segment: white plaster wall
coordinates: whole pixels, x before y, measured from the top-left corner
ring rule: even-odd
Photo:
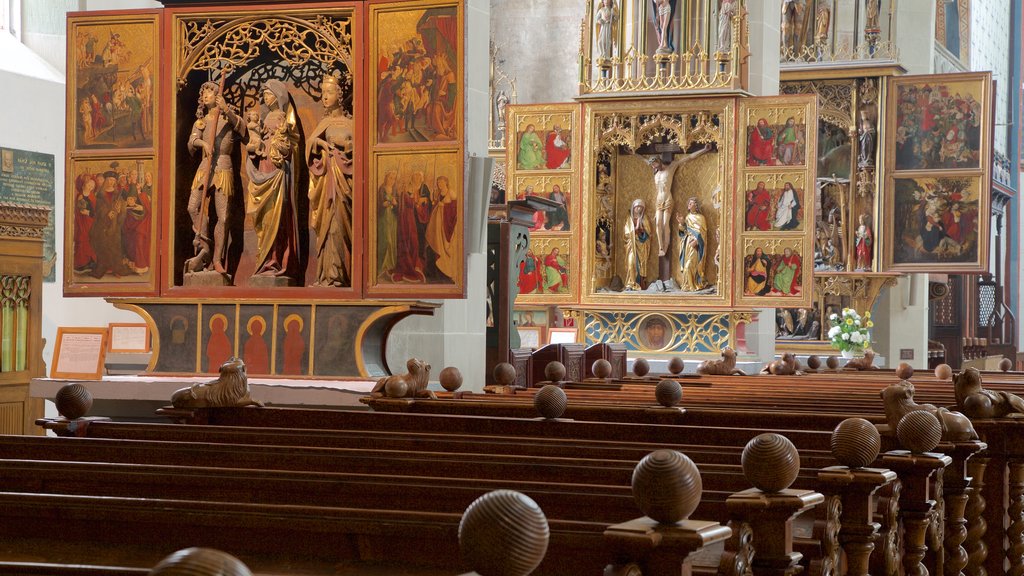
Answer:
[[[526,104],[570,101],[578,95],[578,69],[581,25],[589,0],[490,0],[490,32],[492,41],[499,51],[499,65],[505,73],[516,80],[516,103]],[[482,49],[484,57],[488,55],[486,43]]]
[[[913,0],[896,2],[896,41],[900,57],[900,62],[909,74],[928,74],[932,72],[934,48],[935,12],[935,2],[931,0]]]
[[[928,295],[928,275],[917,274],[900,278],[896,286],[883,292],[876,303],[872,315],[875,326],[872,331],[873,342],[872,349],[878,354],[885,357],[889,366],[894,366],[902,361],[907,362],[916,369],[927,369],[927,341],[929,314]],[[913,360],[901,360],[900,349],[913,349]]]
[[[1008,135],[1005,127],[1008,121],[1009,90],[1016,87],[1009,87],[1009,52],[1011,44],[1011,17],[1009,0],[973,0],[971,8],[971,24],[970,69],[977,71],[991,70],[996,86],[994,149],[1007,154]]]

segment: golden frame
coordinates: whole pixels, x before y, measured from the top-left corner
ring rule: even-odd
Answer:
[[[737,264],[736,268],[737,301],[739,305],[765,308],[774,307],[792,308],[813,306],[813,255],[809,266],[807,262],[807,253],[803,251],[806,245],[805,240],[799,236],[782,237],[777,234],[760,233],[762,234],[744,234],[736,256]],[[769,269],[768,284],[769,292],[762,296],[748,294],[746,290],[746,259],[754,253],[759,246],[768,257],[781,255],[787,247],[800,257],[800,293],[792,296],[773,295],[772,291],[774,277]]]
[[[737,209],[734,215],[734,224],[737,230],[734,255],[735,304],[739,306],[771,307],[778,306],[789,308],[813,306],[813,258],[816,215],[812,189],[816,182],[816,170],[818,99],[814,93],[780,96],[741,100],[739,104],[739,124],[737,133],[742,140],[738,145],[738,162],[742,187],[736,190]],[[778,249],[779,253],[787,247],[799,253],[801,261],[801,290],[799,296],[750,296],[745,289],[745,259],[752,250],[753,243]],[[746,229],[746,195],[752,185],[763,179],[771,190],[787,181],[793,182],[803,215],[799,229],[785,230],[772,229],[767,231]],[[755,129],[759,120],[764,119],[772,126],[785,125],[787,118],[794,118],[797,125],[803,124],[803,162],[794,164],[754,165],[748,163],[751,128]],[[780,135],[776,132],[771,138],[777,139]]]
[[[149,325],[144,322],[134,323],[116,322],[112,322],[106,326],[109,342],[107,348],[107,352],[112,352],[119,353],[148,352],[152,349],[150,343],[152,339],[149,330]],[[139,348],[114,348],[114,333],[121,329],[129,329],[131,328],[142,328],[145,334],[145,338],[144,345]]]
[[[560,328],[554,327],[547,328],[547,333],[546,344],[579,343],[578,329],[575,327],[564,327]],[[564,336],[556,337],[557,334],[571,335],[571,339],[568,339]]]
[[[886,171],[885,187],[880,198],[885,214],[878,256],[885,271],[927,273],[983,273],[988,271],[990,246],[990,229],[991,195],[987,192],[991,182],[993,95],[991,72],[971,72],[935,75],[906,76],[888,79],[886,90],[886,126],[883,155]],[[896,222],[896,211],[899,201],[897,188],[902,182],[911,181],[937,186],[944,181],[964,180],[971,181],[970,188],[977,192],[977,248],[973,260],[965,262],[933,261],[929,262],[896,262],[901,239],[897,237]],[[900,89],[906,87],[935,88],[945,92],[950,85],[960,85],[976,105],[971,106],[966,97],[951,104],[959,106],[968,105],[978,116],[978,165],[967,167],[929,167],[897,170],[897,126]],[[937,210],[941,204],[937,203],[933,206]],[[939,154],[948,153],[940,149]],[[925,201],[932,208],[931,201]]]
[[[147,154],[135,155],[126,152],[124,155],[82,156],[75,159],[69,159],[66,165],[65,184],[65,205],[63,259],[63,290],[65,295],[111,295],[122,296],[154,293],[158,287],[160,264],[160,222],[162,218],[160,207],[165,201],[159,190],[159,159]],[[101,174],[113,170],[123,174],[140,169],[153,173],[153,197],[149,198],[150,210],[148,269],[136,279],[129,276],[105,273],[98,278],[82,277],[85,273],[75,271],[76,221],[79,211],[77,207],[79,174],[84,170],[89,170],[89,174]],[[98,198],[103,193],[98,186],[94,188],[92,210],[98,209]],[[139,191],[144,190],[144,174],[137,174],[140,181]]]
[[[54,352],[50,373],[50,378],[56,378],[90,380],[101,380],[103,375],[105,356],[107,351],[108,329],[104,327],[58,327]],[[66,360],[70,341],[66,342],[66,338],[74,337],[79,336],[78,346],[83,347],[90,356],[95,352],[96,360],[94,369],[88,371],[82,370],[78,372],[75,365],[62,367],[62,359]]]
[[[155,154],[160,137],[162,78],[160,69],[161,35],[161,12],[153,10],[141,10],[128,13],[70,13],[67,19],[67,58],[68,66],[66,95],[68,103],[75,103],[66,107],[66,145],[69,158],[91,153],[107,154],[129,151],[149,151]],[[107,145],[89,145],[85,133],[96,130],[94,122],[98,112],[93,113],[88,126],[82,121],[84,111],[80,110],[78,89],[86,84],[81,81],[80,60],[84,62],[92,55],[96,64],[101,60],[104,69],[115,67],[115,74],[125,74],[135,93],[148,93],[150,99],[148,115],[144,103],[140,100],[139,120],[145,142],[145,121],[149,119],[150,131],[148,145],[127,146],[114,142]],[[149,50],[141,50],[133,43],[147,34],[146,27],[151,27]],[[107,33],[107,39],[90,37],[89,28],[103,27]],[[98,109],[100,95],[93,94],[93,108]],[[130,33],[130,37],[125,41],[120,40],[121,35]],[[79,139],[79,127],[83,133]],[[102,46],[102,52],[96,50]]]
[[[641,143],[657,129],[673,130],[684,143],[718,144],[719,219],[717,229],[710,230],[718,239],[718,255],[717,290],[715,294],[675,293],[669,295],[639,291],[631,293],[599,293],[597,280],[591,272],[581,275],[581,301],[584,306],[615,306],[633,309],[655,309],[692,310],[729,309],[732,305],[731,239],[735,222],[727,216],[732,212],[735,165],[735,150],[731,135],[734,131],[736,99],[731,96],[706,100],[659,100],[620,102],[588,102],[584,104],[583,119],[585,137],[583,159],[582,193],[587,199],[582,204],[581,227],[576,233],[583,250],[582,271],[596,270],[596,240],[592,232],[596,227],[599,211],[596,173],[599,154],[605,142],[612,146]],[[685,197],[680,190],[684,184],[678,177],[672,186],[676,212],[685,209]],[[696,128],[672,123],[671,115],[687,115],[697,122]],[[659,118],[657,126],[644,127],[632,122],[642,115]],[[613,223],[612,234],[620,234],[620,226]],[[720,119],[717,126],[711,121],[714,114]],[[600,123],[607,118],[610,123]]]
[[[540,260],[538,269],[543,276],[543,260],[545,255],[550,255],[556,247],[559,251],[559,255],[566,261],[568,278],[568,290],[564,292],[551,293],[547,292],[537,293],[519,293],[515,301],[517,307],[524,304],[572,304],[578,301],[579,280],[573,277],[579,270],[578,264],[579,258],[574,254],[573,250],[576,245],[571,236],[566,233],[539,232],[530,234],[530,239],[528,251],[534,253]]]
[[[465,50],[463,33],[465,29],[464,2],[435,0],[434,1],[379,3],[369,4],[366,14],[368,24],[369,56],[367,62],[374,63],[366,67],[371,79],[368,83],[369,135],[370,149],[377,150],[393,147],[401,148],[460,147],[464,141],[464,104],[466,99],[464,77],[464,66]],[[442,9],[449,8],[454,9],[457,22],[458,40],[454,62],[449,63],[457,91],[452,112],[456,128],[455,133],[451,138],[422,142],[413,142],[409,143],[380,141],[379,133],[379,117],[378,96],[381,80],[375,73],[382,56],[379,41],[385,37],[381,30],[388,30],[386,20],[388,16],[401,14],[406,17],[410,14],[438,8]]]
[[[579,105],[571,103],[567,104],[544,104],[524,105],[508,104],[507,109],[506,135],[506,155],[508,162],[507,172],[511,178],[513,174],[542,173],[569,171],[578,173],[579,155],[574,153],[580,151],[578,146],[580,122],[578,117]],[[568,166],[561,165],[553,168],[544,167],[538,168],[520,168],[520,151],[519,140],[520,129],[539,125],[544,132],[552,131],[556,125],[563,130],[568,122],[571,140],[568,145],[571,153]],[[541,142],[542,146],[546,146],[546,142]]]
[[[372,154],[367,181],[368,196],[372,194],[367,203],[367,255],[364,259],[364,268],[367,272],[366,289],[368,297],[420,297],[457,298],[463,296],[465,288],[465,241],[466,219],[465,194],[458,194],[456,200],[458,212],[456,228],[453,238],[453,252],[460,256],[455,260],[456,268],[451,283],[403,283],[396,281],[385,283],[380,282],[377,257],[378,237],[378,190],[384,176],[385,166],[398,166],[402,169],[413,169],[433,161],[433,170],[427,175],[426,182],[432,193],[436,191],[435,184],[437,176],[449,177],[450,190],[463,191],[462,155],[459,149],[425,149],[412,151],[391,151]],[[400,187],[404,176],[410,175],[399,170],[396,188]],[[396,222],[399,213],[396,207]]]

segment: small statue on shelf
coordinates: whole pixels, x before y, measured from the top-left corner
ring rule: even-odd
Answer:
[[[658,45],[655,53],[661,55],[671,53],[674,49],[672,38],[671,24],[674,8],[675,0],[652,0],[654,12],[654,18],[655,30],[657,35]]]
[[[857,271],[870,271],[872,266],[874,241],[872,229],[870,225],[870,217],[867,213],[859,215],[859,225],[855,233],[855,245],[856,267]]]
[[[201,152],[202,159],[194,177],[187,205],[194,235],[193,246],[196,254],[185,262],[185,274],[207,271],[211,268],[222,276],[228,274],[224,260],[226,252],[226,224],[228,217],[228,199],[234,191],[234,183],[237,175],[232,160],[232,153],[237,143],[247,138],[246,122],[228,106],[222,95],[222,87],[214,82],[206,82],[201,86],[196,120],[188,140],[188,148],[191,153]],[[211,242],[208,209],[212,200],[216,217]]]
[[[719,8],[718,19],[718,45],[717,50],[721,53],[727,53],[731,52],[732,46],[732,23],[736,8],[736,0],[722,0]]]
[[[880,0],[865,0],[866,14],[865,30],[877,30],[879,27],[879,18]]]
[[[782,39],[783,53],[798,56],[800,52],[799,47],[799,33],[798,24],[801,8],[802,10],[802,0],[782,0],[782,7],[781,38]]]
[[[594,17],[596,28],[596,60],[599,66],[606,65],[613,56],[616,36],[616,30],[619,18],[618,7],[614,5],[613,0],[599,0],[599,6]]]
[[[875,164],[876,137],[877,135],[874,124],[866,114],[861,113],[861,124],[859,132],[859,142],[858,165],[861,168],[873,168]]]
[[[626,254],[626,269],[624,290],[640,290],[645,288],[650,250],[650,223],[646,215],[646,207],[643,199],[635,199],[632,204],[630,210],[630,217],[624,227],[623,238]]]
[[[677,233],[680,241],[679,255],[682,277],[681,289],[686,292],[697,292],[707,288],[708,230],[706,219],[700,211],[699,203],[697,197],[690,197],[687,203],[687,213],[685,217],[679,213],[676,217],[679,228]]]
[[[819,50],[827,45],[829,36],[831,20],[831,13],[830,9],[825,1],[821,1],[818,5],[816,13],[815,28],[815,43],[819,46]]]

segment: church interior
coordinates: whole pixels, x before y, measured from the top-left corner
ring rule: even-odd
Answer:
[[[1009,0],[52,0],[0,0],[0,396],[0,576],[102,576],[182,575],[555,576],[1024,575],[1024,307],[1020,289],[1024,6]]]

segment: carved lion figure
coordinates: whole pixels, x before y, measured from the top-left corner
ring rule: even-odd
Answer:
[[[858,370],[862,371],[871,370],[876,370],[880,369],[872,364],[875,356],[874,352],[870,350],[865,350],[863,358],[856,358],[852,359],[845,364],[844,369],[849,370]]]
[[[953,380],[957,405],[964,413],[973,418],[1024,417],[1024,399],[1014,394],[1008,392],[987,390],[982,387],[982,379],[981,374],[976,368],[968,368],[953,376]]]
[[[781,375],[804,375],[800,369],[800,365],[794,354],[788,352],[783,354],[780,360],[771,361],[764,366],[760,373],[762,374]]]
[[[736,352],[729,347],[725,347],[721,352],[722,360],[707,360],[702,362],[697,369],[697,374],[712,375],[746,375],[743,371],[736,368]]]
[[[946,441],[960,441],[977,440],[978,436],[969,419],[963,414],[942,408],[938,408],[930,404],[917,404],[913,399],[915,391],[914,385],[908,381],[902,381],[884,388],[880,394],[884,402],[886,419],[891,431],[895,433],[898,423],[906,414],[914,411],[923,410],[932,413],[939,421],[942,427],[942,439]]]
[[[371,392],[371,397],[376,398],[386,397],[393,398],[425,398],[436,399],[435,393],[427,389],[431,366],[417,358],[412,358],[407,361],[407,374],[393,375],[379,379]]]
[[[228,407],[247,406],[252,405],[263,406],[262,403],[251,398],[245,365],[240,358],[231,357],[219,367],[219,377],[215,380],[205,383],[198,383],[186,388],[179,389],[172,395],[171,404],[177,408]]]

